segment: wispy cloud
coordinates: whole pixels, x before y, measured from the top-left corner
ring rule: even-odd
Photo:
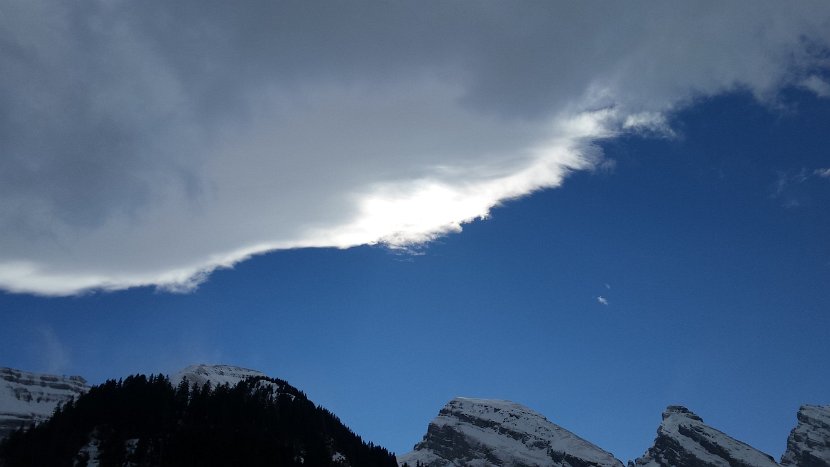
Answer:
[[[808,192],[800,185],[804,185],[811,180],[818,178],[830,178],[830,168],[822,168],[810,170],[804,168],[794,171],[784,171],[778,172],[777,177],[772,186],[772,198],[780,200],[782,206],[786,208],[796,208],[801,207],[804,203],[810,199]]]
[[[665,114],[658,112],[643,112],[627,115],[622,124],[623,129],[650,136],[654,136],[668,138],[673,138],[677,136],[675,132],[669,124]]]
[[[800,184],[804,182],[809,178],[809,174],[806,169],[803,168],[796,172],[780,171],[777,173],[777,177],[773,185],[772,197],[776,198],[781,197],[786,194],[787,191],[791,186]]]
[[[608,299],[602,296],[597,296],[596,298],[598,303],[602,305],[607,306],[609,305],[609,303]]]
[[[817,75],[811,75],[805,79],[800,84],[805,88],[813,92],[820,97],[830,97],[830,84],[826,80],[821,77]]]
[[[70,353],[68,349],[62,342],[51,327],[44,327],[37,330],[37,343],[35,350],[45,372],[55,374],[60,374],[66,370],[69,366],[71,361]]]
[[[112,290],[148,284],[175,291],[193,290],[215,268],[228,267],[251,256],[276,249],[382,243],[399,246],[421,243],[460,229],[502,202],[561,184],[573,171],[611,167],[593,143],[628,132],[670,137],[668,114],[699,98],[741,88],[764,100],[786,85],[804,85],[820,93],[823,85],[803,72],[820,67],[824,58],[814,51],[830,45],[830,3],[728,2],[709,9],[690,4],[619,3],[603,5],[601,15],[591,3],[470,4],[385,2],[219,2],[206,9],[202,1],[72,2],[48,0],[7,4],[0,18],[0,96],[7,118],[0,118],[0,289],[62,296],[93,288]]]

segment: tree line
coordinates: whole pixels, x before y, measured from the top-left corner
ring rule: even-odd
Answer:
[[[312,403],[305,394],[280,379],[261,377],[248,378],[233,386],[192,385],[185,379],[175,387],[165,375],[132,375],[122,380],[111,380],[91,388],[89,392],[58,408],[50,419],[34,427],[16,431],[0,444],[0,466],[87,466],[94,458],[100,466],[200,466],[223,465],[279,466],[397,466],[395,456],[384,448],[365,442],[329,411]]]

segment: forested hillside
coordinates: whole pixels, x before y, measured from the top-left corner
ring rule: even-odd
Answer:
[[[264,377],[249,378],[233,386],[190,385],[186,378],[175,388],[164,375],[135,375],[122,380],[110,380],[58,409],[51,419],[33,428],[12,433],[0,446],[0,466],[83,466],[87,465],[182,466],[226,465],[335,466],[396,466],[395,457],[385,449],[364,442],[329,411],[313,404],[303,393],[282,380]]]

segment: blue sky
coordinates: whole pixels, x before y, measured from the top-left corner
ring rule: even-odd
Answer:
[[[0,171],[0,364],[26,370],[84,375],[92,384],[138,372],[172,373],[192,363],[223,363],[255,368],[296,385],[367,439],[403,454],[419,441],[432,417],[453,396],[504,398],[522,403],[627,461],[649,448],[665,405],[684,404],[718,428],[778,458],[801,403],[827,404],[830,284],[830,161],[828,154],[830,9],[826,3],[731,2],[673,5],[638,2],[619,4],[480,4],[355,2],[333,5],[260,1],[239,3],[183,1],[0,3]]]

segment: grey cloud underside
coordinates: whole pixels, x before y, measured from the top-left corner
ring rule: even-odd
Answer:
[[[205,271],[269,249],[309,246],[345,246],[382,240],[404,243],[426,240],[481,215],[500,201],[559,184],[568,171],[589,168],[599,157],[589,143],[623,130],[625,121],[660,122],[659,116],[704,96],[742,88],[770,101],[781,87],[792,84],[824,89],[830,31],[830,5],[823,2],[789,4],[753,2],[675,4],[645,3],[563,4],[532,2],[518,4],[437,2],[231,2],[182,0],[131,2],[0,1],[0,275],[0,288],[59,295],[96,287],[120,288],[138,285],[189,286]],[[379,207],[412,213],[386,222]],[[430,205],[447,205],[446,212],[424,214]]]

